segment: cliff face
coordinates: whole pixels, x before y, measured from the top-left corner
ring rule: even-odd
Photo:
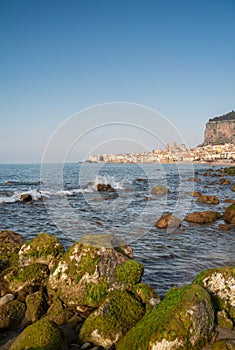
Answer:
[[[220,117],[216,117],[212,119],[211,119],[207,122],[205,131],[204,136],[204,145],[213,144],[235,143],[235,115],[234,110],[226,115]]]

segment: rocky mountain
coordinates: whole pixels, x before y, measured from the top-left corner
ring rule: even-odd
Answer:
[[[221,116],[212,118],[207,122],[205,131],[204,136],[204,141],[203,145],[213,144],[217,144],[234,143],[235,145],[235,111],[233,111]]]

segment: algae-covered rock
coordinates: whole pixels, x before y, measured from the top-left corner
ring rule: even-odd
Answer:
[[[224,221],[230,224],[235,224],[235,204],[232,204],[228,207],[227,207],[223,216]]]
[[[212,347],[212,350],[235,350],[235,340],[231,340],[227,339],[228,340],[219,340],[214,343]]]
[[[142,302],[142,304],[145,304],[147,310],[151,308],[154,304],[154,306],[160,302],[160,296],[157,295],[154,290],[150,285],[142,283],[138,283],[133,286],[132,285],[131,291],[135,296],[136,298]]]
[[[225,328],[232,330],[233,328],[233,324],[232,320],[228,317],[227,312],[224,310],[220,311],[218,311],[217,314],[217,323],[220,327]]]
[[[221,268],[216,268],[203,271],[197,276],[193,282],[195,284],[199,284],[205,288],[212,296],[216,307],[219,310],[225,310],[233,321],[235,323],[235,268],[229,267],[225,267]]]
[[[23,319],[25,314],[26,308],[25,304],[19,301],[15,300],[13,300],[4,305],[0,306],[0,329],[12,328],[17,326],[21,323]]]
[[[63,325],[64,324],[74,315],[73,311],[63,305],[62,301],[57,297],[55,297],[52,304],[48,310],[44,318],[45,319],[52,321],[59,325]]]
[[[83,324],[79,334],[79,339],[83,342],[91,342],[97,345],[109,348],[125,335],[126,332],[136,324],[138,320],[144,315],[144,309],[141,303],[138,301],[130,294],[126,291],[122,291],[114,290],[108,297],[103,304],[88,317]]]
[[[167,293],[164,300],[149,312],[145,314],[142,318],[126,335],[117,345],[117,350],[152,350],[165,349],[174,350],[181,349],[194,350],[201,349],[210,339],[212,335],[214,326],[214,312],[210,295],[202,287],[195,285],[188,285],[179,289],[174,288]]]
[[[19,262],[23,265],[27,265],[35,263],[40,263],[48,265],[50,269],[52,269],[64,253],[64,249],[62,244],[58,242],[58,240],[55,236],[44,233],[39,233],[34,239],[29,242],[25,243],[21,248],[19,252]]]
[[[12,231],[4,230],[0,232],[0,273],[5,269],[10,266],[17,265],[18,263],[19,256],[18,255],[20,248],[25,241],[23,237],[19,234]]]
[[[211,223],[215,221],[216,219],[220,217],[220,214],[214,211],[201,211],[203,212],[197,211],[199,212],[194,212],[189,214],[185,217],[185,221],[202,224],[207,223]]]
[[[13,231],[5,230],[4,230],[0,232],[0,243],[11,244],[22,246],[25,242],[25,240],[22,235],[19,234]]]
[[[26,299],[25,303],[26,302],[27,309],[26,314],[27,319],[29,319],[32,323],[38,321],[46,312],[48,308],[46,297],[44,292],[42,291],[37,291],[37,292],[27,295]]]
[[[58,293],[59,296],[67,306],[79,306],[83,305],[91,307],[98,307],[104,300],[111,289],[127,289],[134,284],[140,282],[143,271],[143,266],[135,261],[129,259],[123,255],[118,247],[112,247],[112,242],[109,235],[104,235],[106,238],[100,237],[100,242],[102,243],[99,247],[96,235],[93,239],[97,243],[94,245],[90,245],[92,236],[88,238],[89,244],[86,243],[85,238],[82,242],[78,242],[71,246],[59,262],[57,267],[50,275],[48,283],[48,288],[49,294],[53,294]],[[110,241],[110,247],[107,246]]]
[[[49,270],[47,265],[38,263],[31,265],[13,268],[8,269],[3,272],[0,277],[1,295],[3,295],[7,293],[11,293],[15,294],[20,293],[22,297],[26,295],[36,291],[41,287],[45,286],[49,275]]]
[[[10,347],[10,350],[17,350],[42,348],[45,350],[67,350],[68,348],[65,343],[62,337],[61,332],[57,325],[51,321],[45,320],[40,320],[31,325],[24,329],[14,342]]]

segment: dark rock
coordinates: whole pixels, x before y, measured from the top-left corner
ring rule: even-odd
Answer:
[[[26,307],[27,305],[26,315],[27,319],[28,319],[33,323],[39,320],[46,312],[48,308],[47,301],[47,299],[44,292],[40,290],[32,294],[26,296]]]
[[[164,214],[163,214],[159,220],[158,219],[154,226],[158,227],[159,228],[176,227],[180,226],[180,225],[182,221],[178,218],[176,218],[173,214],[168,213]]]
[[[219,200],[217,196],[212,195],[212,196],[205,195],[201,195],[197,200],[197,202],[201,203],[212,204],[219,204]]]
[[[13,328],[17,327],[22,321],[24,317],[26,309],[25,304],[19,301],[15,300],[13,300],[4,305],[0,306],[0,329]]]
[[[25,240],[22,235],[18,234],[13,231],[4,230],[0,232],[0,243],[7,243],[12,244],[21,245],[25,243]]]
[[[231,189],[234,193],[235,191],[235,186],[232,186]]]
[[[211,223],[215,221],[216,219],[220,217],[220,214],[216,212],[212,211],[204,211],[202,212],[195,212],[188,214],[185,218],[186,221],[196,223],[202,224],[207,223]]]
[[[100,192],[101,191],[115,192],[116,190],[109,184],[98,184],[97,186],[97,190]]]
[[[27,193],[23,194],[22,194],[19,199],[21,203],[22,202],[31,202],[33,199],[31,195]]]
[[[232,330],[233,328],[233,323],[232,321],[228,316],[225,310],[221,310],[223,311],[218,311],[217,316],[217,323],[220,327],[225,328]]]

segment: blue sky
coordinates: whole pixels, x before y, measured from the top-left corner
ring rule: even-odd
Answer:
[[[29,162],[40,162],[44,150],[48,140],[58,126],[70,116],[82,110],[98,104],[122,101],[144,105],[157,111],[175,125],[187,145],[194,146],[202,142],[205,123],[211,117],[223,114],[235,108],[235,30],[234,26],[235,0],[149,0],[145,1],[79,0],[0,0],[0,114],[1,122],[0,163]],[[128,143],[122,142],[121,151],[129,151]],[[148,128],[153,130],[157,126],[146,122]],[[83,157],[77,146],[77,159]],[[173,144],[173,139],[167,140],[167,133],[164,139]],[[108,147],[106,151],[113,151]]]

